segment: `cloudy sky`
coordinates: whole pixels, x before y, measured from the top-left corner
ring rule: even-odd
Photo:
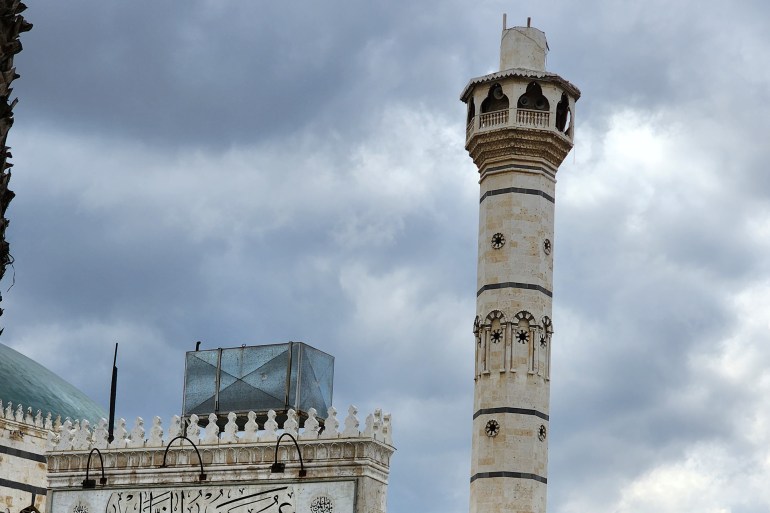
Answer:
[[[770,258],[770,85],[768,11],[764,1],[548,1],[531,4],[498,1],[238,2],[223,0],[105,2],[30,0],[25,17],[36,26],[23,36],[15,93],[20,99],[9,141],[15,158],[8,236],[16,262],[3,287],[2,342],[38,360],[107,406],[113,343],[120,342],[119,417],[167,417],[180,411],[184,353],[201,340],[203,349],[302,340],[336,356],[335,404],[393,412],[396,452],[390,469],[389,512],[466,512],[469,490],[478,189],[476,169],[463,149],[465,112],[458,96],[468,79],[497,70],[502,12],[508,12],[509,25],[524,24],[528,15],[549,37],[548,68],[580,86],[575,147],[559,171],[555,249],[554,340],[550,443],[549,512],[754,513],[770,509]]]

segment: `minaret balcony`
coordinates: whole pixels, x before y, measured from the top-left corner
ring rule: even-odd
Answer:
[[[552,121],[551,112],[531,109],[513,108],[484,113],[473,117],[466,127],[466,142],[470,140],[474,134],[482,132],[504,128],[525,128],[551,131],[561,137],[568,141],[572,141],[571,137],[559,130]]]

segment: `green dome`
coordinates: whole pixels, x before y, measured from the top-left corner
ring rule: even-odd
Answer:
[[[60,414],[62,421],[68,416],[71,420],[88,419],[92,424],[107,416],[104,410],[75,387],[33,360],[0,343],[0,398],[7,407],[7,401],[12,401],[14,411],[18,405],[22,403],[25,413],[28,407],[32,408],[33,416],[40,409],[44,416],[50,412],[53,418]]]

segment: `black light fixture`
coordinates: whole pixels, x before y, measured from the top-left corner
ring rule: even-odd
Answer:
[[[96,487],[96,479],[89,479],[90,463],[92,455],[96,451],[100,459],[101,471],[102,476],[99,481],[103,487],[107,482],[104,471],[104,465],[103,458],[99,449],[98,448],[94,448],[89,452],[89,456],[87,461],[86,474],[84,481],[82,483],[82,487],[85,489],[92,489]]]
[[[304,477],[307,475],[307,471],[305,470],[301,452],[297,441],[295,437],[289,433],[285,432],[278,438],[275,448],[274,462],[271,466],[271,473],[285,473],[285,463],[281,462],[278,462],[278,449],[282,439],[287,436],[294,442],[299,458],[301,468],[297,477]]]
[[[173,443],[177,440],[187,440],[193,447],[197,455],[199,460],[200,470],[199,481],[206,481],[206,475],[203,468],[202,459],[198,449],[196,445],[192,440],[185,436],[179,435],[172,439],[167,445],[164,454],[162,463],[161,468],[166,468],[166,459],[169,449]]]

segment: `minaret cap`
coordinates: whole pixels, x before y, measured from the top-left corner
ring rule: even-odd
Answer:
[[[545,34],[541,31],[529,26],[529,18],[527,27],[519,27],[505,28],[506,18],[504,14],[503,29],[501,38],[500,71],[517,68],[539,71],[545,71],[545,63],[548,46]]]

